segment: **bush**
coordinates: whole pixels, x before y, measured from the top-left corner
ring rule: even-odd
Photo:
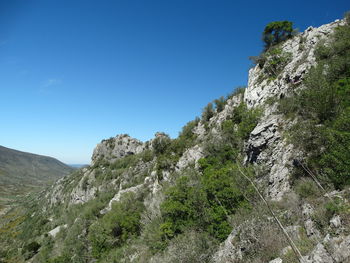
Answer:
[[[227,95],[227,99],[232,99],[234,96],[243,95],[245,91],[246,87],[247,86],[239,86],[235,88],[234,89],[231,93]]]
[[[214,100],[216,111],[219,112],[223,111],[224,108],[226,103],[226,99],[222,96],[218,99],[216,99]]]
[[[350,132],[346,132],[330,129],[328,129],[325,137],[327,142],[326,146],[327,150],[321,154],[321,158],[317,162],[319,166],[322,173],[326,174],[336,188],[341,189],[346,185],[350,185]],[[347,117],[350,118],[350,115]]]
[[[189,229],[199,229],[208,233],[212,236],[221,241],[225,240],[228,235],[231,231],[231,227],[228,222],[228,215],[232,214],[240,207],[246,207],[247,204],[234,178],[238,173],[237,169],[231,164],[221,165],[219,161],[203,159],[200,162],[203,173],[203,177],[183,176],[179,178],[174,186],[169,188],[165,195],[165,199],[161,206],[161,212],[164,223],[160,225],[164,238],[171,239]]]
[[[205,232],[199,232],[195,230],[190,230],[185,233],[178,236],[171,241],[168,246],[164,253],[160,254],[153,258],[152,262],[166,263],[189,262],[210,262],[212,254],[215,252],[218,244],[217,240],[211,237]]]
[[[240,148],[243,141],[247,139],[252,131],[254,129],[258,122],[261,112],[259,109],[248,109],[245,103],[241,103],[239,106],[234,108],[233,110],[231,119],[227,120],[222,123],[222,132],[225,140],[235,147]]]
[[[202,121],[207,122],[211,119],[210,118],[214,116],[214,110],[213,105],[212,103],[208,103],[206,107],[203,109],[202,114]]]
[[[281,48],[272,48],[272,49],[265,53],[264,56],[265,56],[264,65],[263,69],[265,74],[272,79],[277,77],[279,74],[289,62],[291,59],[291,54],[283,51]]]
[[[176,154],[176,155],[181,156],[185,150],[193,146],[195,143],[197,136],[193,131],[200,121],[198,117],[194,120],[189,122],[184,126],[179,134],[178,138],[172,141],[170,148],[170,150]]]
[[[321,191],[313,180],[309,178],[305,178],[298,180],[295,187],[296,191],[302,198],[315,197],[320,196]]]
[[[39,243],[35,241],[32,241],[24,246],[23,251],[23,255],[26,260],[30,259],[31,258],[36,254],[37,254],[40,248],[41,247]]]
[[[140,224],[141,212],[143,211],[144,207],[142,202],[135,199],[135,194],[130,193],[125,195],[124,194],[122,201],[114,203],[112,206],[112,210],[106,214],[92,225],[89,229],[89,233],[88,238],[92,246],[92,255],[97,258],[99,258],[106,252],[113,248],[121,246],[129,239],[140,234]]]
[[[153,149],[156,155],[164,154],[167,150],[171,143],[171,139],[170,139],[169,135],[168,135],[164,133],[157,133],[155,138],[152,143]]]
[[[267,59],[265,53],[263,53],[257,56],[250,56],[249,59],[253,64],[254,65],[259,65],[260,69],[261,67],[262,69],[265,64]]]

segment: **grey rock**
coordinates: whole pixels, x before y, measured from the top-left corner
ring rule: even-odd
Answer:
[[[238,233],[238,229],[234,229],[231,233],[227,238],[220,246],[218,250],[214,255],[213,258],[213,262],[217,263],[232,262],[237,262],[242,259],[243,255],[240,247],[236,246],[234,240],[236,236]]]
[[[262,164],[269,169],[268,180],[268,196],[275,200],[281,200],[284,194],[290,190],[289,177],[291,160],[295,154],[295,151],[292,145],[286,143],[286,141],[282,139],[281,128],[282,124],[285,122],[280,115],[272,114],[269,110],[265,110],[264,114],[258,124],[251,133],[248,141],[245,146],[247,155],[246,162]]]
[[[56,236],[60,231],[62,228],[66,228],[67,226],[67,224],[59,226],[58,226],[53,229],[47,233],[52,237],[56,237]]]
[[[140,191],[142,189],[143,185],[142,183],[141,185],[139,185],[125,189],[120,189],[117,193],[109,202],[107,207],[100,211],[101,214],[104,214],[108,212],[112,209],[112,205],[114,202],[118,202],[120,201],[123,194],[130,193],[136,193]]]
[[[338,228],[341,226],[341,219],[339,215],[335,215],[330,221],[330,225],[333,227]]]
[[[321,238],[321,234],[319,230],[317,229],[315,224],[313,220],[312,221],[312,216],[314,212],[314,210],[312,206],[310,204],[306,203],[302,205],[302,214],[304,218],[304,225],[306,232],[307,236],[310,237],[317,239]]]
[[[323,245],[319,243],[311,253],[305,260],[308,263],[333,263],[334,261],[333,259],[326,250],[324,246]]]
[[[349,236],[343,238],[342,242],[338,245],[335,245],[336,247],[334,254],[334,258],[336,259],[336,262],[349,262],[350,260],[350,235],[347,235]]]
[[[177,170],[181,170],[185,168],[191,164],[193,164],[197,165],[198,160],[203,157],[204,157],[204,155],[202,147],[198,145],[195,145],[195,146],[191,148],[186,150],[177,163],[176,168]]]
[[[104,140],[96,146],[93,152],[91,165],[94,165],[100,160],[112,162],[120,158],[124,157],[128,155],[140,153],[144,150],[145,146],[142,142],[127,135],[123,134],[124,135],[117,135],[116,137]]]

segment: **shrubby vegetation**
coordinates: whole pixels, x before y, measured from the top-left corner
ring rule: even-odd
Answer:
[[[222,123],[222,127],[223,141],[235,149],[241,149],[243,141],[247,139],[252,130],[254,129],[258,122],[259,116],[260,118],[261,113],[260,109],[250,109],[249,111],[245,103],[241,103],[238,107],[234,108],[232,114],[232,118],[228,119]]]
[[[206,124],[210,119],[212,117],[217,113],[218,113],[224,110],[226,104],[229,99],[232,99],[232,97],[240,95],[244,93],[246,87],[244,86],[238,86],[229,94],[226,97],[222,96],[207,104],[202,111],[202,115],[201,118],[202,122]]]
[[[347,25],[337,27],[329,44],[321,43],[316,50],[317,65],[310,70],[305,80],[305,88],[293,96],[283,99],[280,104],[279,110],[287,116],[293,118],[298,118],[298,122],[293,128],[290,135],[293,144],[308,154],[307,160],[307,164],[312,170],[317,171],[324,183],[331,182],[336,188],[341,189],[346,185],[350,184],[350,115],[350,28],[348,23]]]
[[[208,122],[210,119],[210,118],[214,116],[214,107],[212,103],[208,103],[206,107],[203,109],[202,114],[202,119],[204,122]]]
[[[135,195],[131,193],[123,196],[123,200],[119,202],[115,202],[112,206],[112,210],[91,225],[89,229],[88,239],[92,246],[92,254],[95,258],[99,258],[106,252],[114,248],[122,246],[129,239],[139,235],[140,233],[140,224],[141,212],[144,210],[143,203],[135,198]]]
[[[194,170],[188,174],[184,174],[176,181],[175,185],[170,187],[165,193],[165,199],[161,206],[161,219],[157,224],[158,228],[156,238],[155,235],[152,243],[158,244],[158,250],[166,247],[167,242],[179,235],[186,233],[192,229],[206,233],[216,240],[223,241],[231,231],[232,227],[229,223],[230,216],[234,214],[237,209],[249,209],[250,206],[246,198],[247,192],[251,191],[249,185],[242,179],[235,162],[239,159],[239,155],[242,149],[243,143],[257,123],[258,118],[260,114],[260,110],[248,110],[245,104],[241,103],[232,113],[232,118],[223,123],[222,132],[222,144],[216,141],[208,142],[206,146],[207,156],[199,161],[200,167],[199,173]]]
[[[260,75],[260,80],[261,80],[265,77],[266,77],[270,80],[274,79],[281,73],[285,66],[289,63],[291,58],[291,54],[283,51],[279,46],[277,46],[269,49],[268,51],[264,52],[258,56],[254,56],[250,57],[250,59],[255,65],[259,65],[260,68],[264,70],[264,75]]]

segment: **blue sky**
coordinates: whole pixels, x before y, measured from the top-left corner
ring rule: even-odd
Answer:
[[[247,84],[247,73],[250,66],[249,56],[259,54],[262,48],[261,33],[268,21],[291,20],[301,31],[310,25],[317,26],[341,18],[344,12],[350,8],[348,1],[283,1],[163,0],[68,1],[48,0],[38,1],[0,0],[0,76],[1,97],[0,110],[1,114],[0,145],[16,149],[55,157],[67,163],[89,163],[93,148],[103,139],[125,133],[144,141],[152,138],[155,132],[163,131],[176,138],[182,126],[201,114],[201,109],[209,102],[216,98],[229,93],[236,87]]]

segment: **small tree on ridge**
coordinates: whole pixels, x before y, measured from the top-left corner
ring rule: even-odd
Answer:
[[[262,37],[263,42],[264,40],[265,46],[265,50],[269,49],[270,47],[279,43],[291,37],[293,33],[293,22],[287,21],[276,21],[268,24],[265,28]]]

